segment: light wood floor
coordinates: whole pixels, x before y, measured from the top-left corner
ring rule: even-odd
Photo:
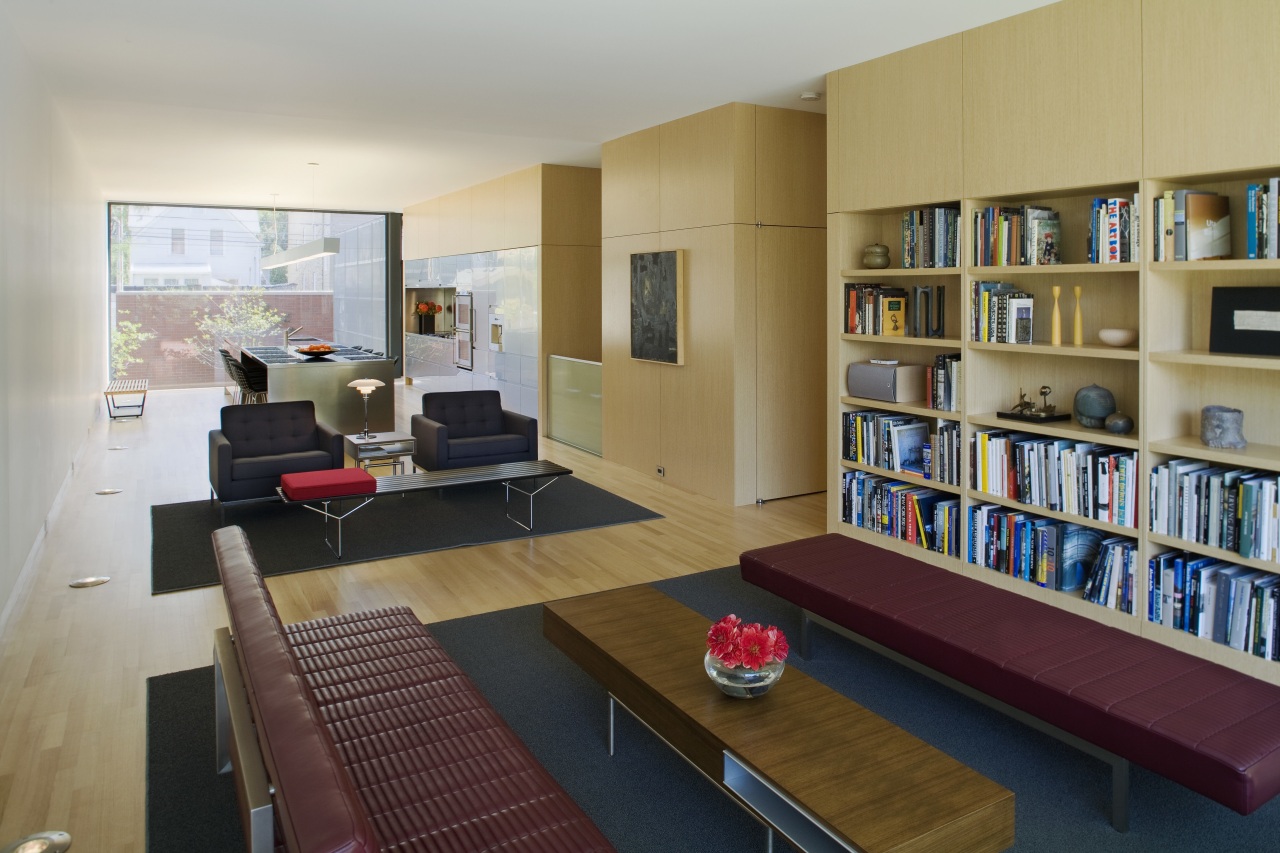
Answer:
[[[219,389],[150,392],[142,420],[96,422],[50,521],[43,551],[16,600],[0,641],[0,845],[42,829],[70,831],[75,852],[144,850],[145,679],[150,676],[210,664],[213,630],[227,623],[219,588],[151,596],[149,573],[149,505],[208,498],[207,434],[225,400]],[[430,622],[733,565],[742,550],[824,532],[824,495],[812,495],[756,506],[731,508],[681,491],[558,443],[544,441],[541,455],[572,468],[579,477],[663,514],[662,520],[453,550],[279,577],[268,584],[285,621],[402,603]],[[420,389],[397,385],[397,413],[404,430],[410,413],[420,411]],[[106,585],[78,590],[67,587],[70,580],[91,575],[111,575]],[[98,496],[96,489],[122,488],[120,495]]]

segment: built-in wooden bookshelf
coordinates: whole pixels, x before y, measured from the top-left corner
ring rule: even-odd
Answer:
[[[1142,3],[1068,0],[964,34],[961,50],[949,39],[910,49],[910,71],[902,54],[829,75],[829,241],[829,529],[992,583],[1280,684],[1280,663],[1150,620],[1148,610],[1151,560],[1173,550],[1280,575],[1280,562],[1152,531],[1152,471],[1171,460],[1187,459],[1225,470],[1247,469],[1280,479],[1280,356],[1211,352],[1209,338],[1213,287],[1280,287],[1280,260],[1246,260],[1245,220],[1247,186],[1280,174],[1272,137],[1244,145],[1236,133],[1221,170],[1213,160],[1224,114],[1245,128],[1254,108],[1230,91],[1194,84],[1177,100],[1181,117],[1209,112],[1220,118],[1211,128],[1144,113],[1145,97],[1122,99],[1124,117],[1084,94],[1091,86],[1068,54],[1094,44],[1112,57],[1161,104],[1169,103],[1168,57],[1203,40],[1201,32],[1165,32],[1169,44],[1144,39]],[[962,464],[960,487],[922,483],[959,499],[962,519],[977,505],[1085,526],[1101,536],[1134,541],[1131,614],[979,566],[923,548],[842,522],[842,484],[848,471],[901,479],[900,475],[842,459],[841,414],[871,408],[961,424]],[[1032,505],[976,488],[967,447],[976,433],[994,429],[1114,448],[1138,460],[1133,526]],[[1200,189],[1228,197],[1232,218],[1230,259],[1154,262],[1155,199],[1171,189]],[[946,289],[946,339],[848,334],[844,326],[845,286],[869,281],[902,288],[943,285]],[[876,358],[926,364],[942,349],[960,353],[962,388],[958,412],[850,396],[844,380],[849,363]],[[1058,264],[981,265],[973,250],[977,211],[1045,207],[1057,212],[1061,233]],[[959,207],[959,268],[902,269],[900,227],[903,212],[930,207]],[[1129,434],[1115,434],[1070,420],[1032,423],[1001,418],[1021,397],[1039,405],[1041,386],[1049,386],[1059,412],[1071,412],[1075,391],[1092,383],[1108,388],[1135,426]],[[974,283],[1005,282],[1035,300],[1031,344],[975,340],[970,326]],[[1127,198],[1138,238],[1133,259],[1122,263],[1089,263],[1088,238],[1094,198]],[[964,82],[940,84],[961,104],[960,111],[937,111],[938,157],[917,149],[886,150],[876,143],[920,132],[922,120],[913,92],[925,83],[960,73]],[[1240,450],[1210,448],[1199,437],[1201,409],[1212,404],[1241,409],[1248,446]],[[1005,56],[1037,55],[1037,81],[1053,77],[1080,97],[1059,90],[1048,110],[1037,110],[1024,75],[1005,73]],[[863,248],[877,242],[890,246],[890,270],[863,269]],[[1102,328],[1137,329],[1137,342],[1116,348],[1098,340]],[[1150,131],[1172,125],[1207,142],[1174,146]],[[857,171],[913,170],[899,190],[891,180],[863,178]],[[1053,289],[1058,291],[1061,344],[1052,344]],[[1082,340],[1074,341],[1075,287],[1080,287]],[[1174,175],[1149,170],[1152,164],[1198,164]],[[1063,28],[1079,28],[1072,51],[1062,51]],[[857,117],[873,113],[875,130],[851,128]],[[1172,14],[1160,14],[1160,31],[1169,31]],[[958,132],[964,141],[958,158],[951,144]],[[877,80],[874,92],[852,82]],[[1084,130],[1105,127],[1096,140]],[[957,530],[966,547],[972,532]],[[1190,0],[1170,0],[1190,10]]]

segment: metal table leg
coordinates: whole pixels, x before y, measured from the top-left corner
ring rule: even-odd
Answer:
[[[533,497],[549,486],[557,480],[559,476],[550,476],[544,484],[530,491],[526,491],[514,485],[512,481],[503,481],[506,491],[506,517],[530,532],[533,528]],[[510,494],[513,490],[528,497],[528,518],[529,522],[527,525],[510,515]]]

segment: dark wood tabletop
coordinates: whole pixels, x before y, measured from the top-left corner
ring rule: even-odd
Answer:
[[[637,586],[553,602],[544,606],[544,636],[723,789],[724,751],[728,750],[845,839],[866,853],[933,851],[999,851],[1014,842],[1014,794],[791,666],[768,694],[755,700],[725,697],[709,680],[702,666],[709,620],[649,586]]]

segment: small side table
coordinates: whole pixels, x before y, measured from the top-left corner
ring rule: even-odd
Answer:
[[[404,473],[406,461],[415,451],[416,443],[413,435],[397,432],[379,432],[368,438],[364,438],[358,435],[344,435],[345,452],[355,460],[357,466],[368,470],[375,467],[390,466],[395,474]]]

